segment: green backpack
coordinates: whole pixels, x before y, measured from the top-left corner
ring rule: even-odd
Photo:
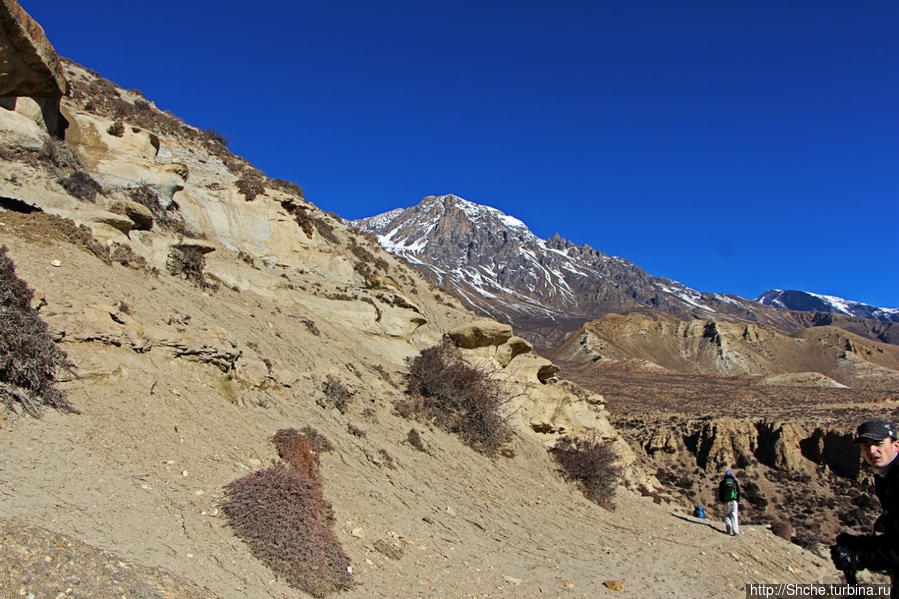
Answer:
[[[722,481],[722,485],[721,496],[724,502],[730,501],[734,501],[738,499],[738,495],[737,488],[735,481],[731,479],[726,479]]]

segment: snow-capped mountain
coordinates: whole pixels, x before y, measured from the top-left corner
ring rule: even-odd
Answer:
[[[558,236],[545,240],[534,235],[523,222],[491,207],[473,203],[453,195],[427,197],[417,205],[350,222],[351,226],[375,234],[384,248],[405,258],[441,286],[452,292],[474,309],[512,324],[541,345],[559,342],[564,333],[608,312],[627,312],[642,308],[657,309],[682,318],[711,318],[718,317],[754,320],[752,302],[738,297],[701,293],[673,280],[655,277],[625,259],[604,254],[586,245],[578,246]]]
[[[766,305],[789,310],[837,313],[853,317],[893,322],[899,322],[899,308],[881,308],[833,296],[816,294],[804,291],[772,289],[762,293],[755,301]]]

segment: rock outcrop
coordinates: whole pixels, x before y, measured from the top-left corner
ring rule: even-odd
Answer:
[[[0,101],[5,108],[14,110],[17,97],[33,98],[39,105],[43,122],[48,132],[55,137],[62,138],[67,124],[60,112],[60,99],[67,93],[68,85],[58,56],[46,37],[42,27],[25,12],[16,0],[0,0],[0,69],[4,73],[0,80]]]

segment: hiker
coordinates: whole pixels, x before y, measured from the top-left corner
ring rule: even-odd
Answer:
[[[895,459],[899,451],[899,435],[894,424],[881,418],[863,422],[857,429],[855,440],[860,446],[863,460],[875,469],[875,492],[881,504],[882,514],[875,522],[873,534],[863,535],[839,534],[830,549],[832,559],[836,568],[846,573],[847,581],[853,581],[856,571],[864,569],[889,572],[892,584],[891,599],[899,598],[899,523],[899,460]]]
[[[731,535],[735,535],[739,534],[739,510],[740,488],[731,470],[727,470],[724,477],[720,483],[718,489],[718,498],[724,505],[724,518],[727,534]]]

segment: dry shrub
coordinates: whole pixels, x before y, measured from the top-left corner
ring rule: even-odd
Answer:
[[[304,197],[304,192],[300,185],[295,183],[278,178],[279,179],[270,180],[270,185],[274,188],[291,195],[297,196],[301,198]]]
[[[281,206],[291,215],[294,217],[295,221],[304,232],[307,237],[311,239],[313,235],[313,224],[310,216],[308,207],[297,203],[291,199],[281,201]]]
[[[348,389],[339,377],[332,375],[328,375],[325,382],[322,385],[322,391],[325,397],[325,401],[319,403],[322,407],[335,406],[341,414],[345,413],[349,406],[353,396],[353,392]]]
[[[0,245],[0,401],[14,411],[17,405],[34,417],[40,417],[44,405],[63,411],[78,412],[67,400],[64,392],[54,387],[54,378],[58,370],[72,368],[65,353],[53,341],[47,326],[31,306],[33,293],[26,283],[16,275],[13,261],[7,255],[7,248]]]
[[[321,237],[334,244],[340,244],[339,240],[334,233],[334,229],[332,225],[322,218],[317,217],[312,219],[312,222],[316,230]]]
[[[319,459],[312,449],[312,444],[309,438],[293,428],[286,428],[277,431],[272,439],[281,459],[285,461],[295,469],[311,479],[316,479]]]
[[[772,532],[777,536],[785,540],[790,541],[792,537],[792,526],[790,522],[785,520],[779,520],[772,522],[770,527]]]
[[[299,430],[304,435],[310,440],[312,451],[318,455],[332,451],[334,448],[331,442],[314,428],[310,426],[306,426]]]
[[[369,265],[373,265],[375,268],[385,272],[389,269],[389,263],[382,258],[376,256],[362,246],[355,244],[355,240],[351,239],[354,243],[350,249],[353,254],[360,260],[362,264]]]
[[[107,129],[107,133],[112,136],[119,137],[123,137],[125,129],[124,124],[121,120],[115,120]]]
[[[73,171],[84,171],[85,167],[73,149],[62,140],[51,137],[44,141],[41,151],[41,159],[57,169],[57,173]]]
[[[150,271],[146,260],[142,257],[136,254],[130,246],[117,243],[113,243],[109,249],[109,258],[111,262],[116,263],[138,270]]]
[[[263,180],[261,177],[252,175],[245,175],[245,176],[237,180],[235,184],[239,192],[244,195],[246,201],[252,201],[257,196],[265,193],[265,188]]]
[[[511,429],[502,411],[507,398],[498,382],[492,378],[485,368],[467,364],[449,340],[445,339],[441,344],[425,349],[409,363],[410,371],[407,377],[407,388],[408,398],[397,402],[395,406],[398,413],[405,417],[430,421],[443,430],[457,434],[468,445],[477,451],[492,456],[511,437]]]
[[[230,145],[230,139],[225,136],[220,132],[212,128],[210,128],[203,131],[202,132],[207,141],[216,144],[218,144],[226,148]]]
[[[102,190],[101,186],[84,171],[76,171],[63,178],[58,179],[58,183],[72,196],[83,201],[94,203],[97,195]]]
[[[188,238],[202,238],[203,235],[192,230],[187,226],[176,205],[173,201],[168,208],[163,208],[159,201],[158,193],[146,184],[142,186],[130,189],[129,194],[130,199],[148,208],[152,213],[154,222],[163,228]]]
[[[47,215],[48,222],[57,230],[62,234],[67,242],[83,247],[106,264],[111,264],[110,251],[108,247],[98,241],[94,238],[90,229],[85,225],[76,225],[72,220],[54,215]]]
[[[279,467],[273,467],[249,474],[230,483],[227,487],[222,509],[236,535],[244,541],[256,557],[294,588],[301,589],[317,597],[323,597],[331,592],[351,588],[354,582],[348,571],[350,563],[332,529],[335,519],[331,505],[326,500],[318,483],[298,471]]]
[[[612,499],[623,473],[616,454],[609,443],[605,443],[592,439],[567,437],[560,437],[550,451],[567,479],[577,482],[588,499],[607,509],[613,509]]]
[[[202,251],[198,248],[191,246],[185,247],[173,247],[170,251],[166,263],[168,272],[173,276],[180,276],[192,282],[203,290],[209,290],[213,291],[217,289],[216,285],[206,280],[205,275],[205,257]]]

